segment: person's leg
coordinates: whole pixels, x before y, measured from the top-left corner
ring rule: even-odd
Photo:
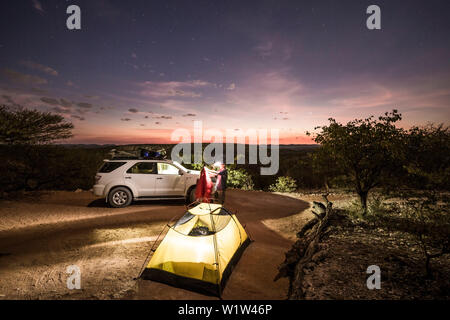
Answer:
[[[213,198],[215,202],[216,201],[219,202],[220,196],[219,192],[217,191],[216,190],[213,194]]]
[[[220,201],[222,205],[224,204],[225,200],[225,190],[221,190],[220,195]]]

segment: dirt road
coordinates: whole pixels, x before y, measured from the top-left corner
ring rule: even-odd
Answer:
[[[146,280],[133,280],[137,275],[153,242],[167,221],[184,213],[184,202],[141,202],[123,209],[112,209],[107,207],[103,200],[94,198],[89,192],[50,192],[38,200],[4,201],[0,202],[0,299],[212,299],[203,295]],[[233,272],[223,293],[223,299],[285,299],[288,280],[272,281],[278,266],[284,259],[284,252],[291,246],[291,241],[264,226],[261,220],[285,217],[307,209],[308,203],[295,199],[262,192],[229,190],[226,207],[237,212],[238,218],[255,241],[246,250]],[[77,265],[81,271],[81,290],[68,290],[66,283],[68,276],[65,269],[71,265]]]

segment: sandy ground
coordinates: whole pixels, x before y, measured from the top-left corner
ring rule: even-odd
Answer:
[[[273,193],[287,197],[288,197],[305,201],[309,204],[309,207],[295,214],[280,218],[278,217],[263,220],[262,223],[268,228],[276,232],[294,243],[297,239],[296,235],[304,224],[315,217],[312,211],[313,201],[323,202],[324,201],[321,193]],[[333,193],[328,196],[328,200],[332,202],[334,208],[340,208],[348,206],[350,202],[354,200],[354,195],[347,193]]]
[[[134,280],[147,256],[154,241],[166,223],[174,217],[182,215],[185,209],[183,202],[140,202],[123,209],[108,208],[102,199],[97,199],[89,192],[50,192],[37,199],[29,198],[18,201],[0,201],[0,299],[214,299],[210,297],[147,280]],[[308,203],[297,199],[263,192],[230,190],[227,194],[226,206],[237,213],[238,218],[255,241],[246,250],[233,272],[223,293],[223,299],[285,299],[287,290],[287,280],[272,281],[277,271],[277,267],[284,259],[284,254],[292,244],[292,239],[266,227],[279,219],[285,220],[290,216],[306,211]],[[68,290],[66,283],[68,276],[65,269],[71,265],[77,265],[81,270],[81,290]]]

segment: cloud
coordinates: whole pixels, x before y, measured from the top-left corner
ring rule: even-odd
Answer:
[[[284,36],[280,35],[271,35],[269,39],[262,39],[258,36],[256,40],[260,43],[256,46],[252,48],[261,59],[270,58],[276,60],[286,61],[291,58],[294,50],[293,49],[292,42]]]
[[[77,115],[71,115],[71,118],[73,118],[77,119],[81,121],[83,121],[86,119],[84,117]]]
[[[10,80],[15,82],[24,83],[22,84],[41,85],[46,84],[49,82],[47,80],[38,76],[37,76],[26,74],[21,73],[11,69],[2,69],[2,73]]]
[[[132,113],[137,113],[140,111],[134,108],[131,108],[127,110]]]
[[[136,59],[137,57],[136,53],[132,53],[131,56],[132,58]]]
[[[303,84],[296,78],[292,76],[288,70],[281,69],[276,71],[263,72],[254,74],[247,79],[240,81],[239,86],[239,90],[230,90],[226,91],[228,108],[233,108],[235,115],[239,114],[243,116],[248,113],[256,112],[255,110],[273,113],[276,109],[285,111],[297,109],[307,93]]]
[[[79,105],[79,107],[88,109],[93,107],[93,105],[89,103],[81,102],[77,104],[78,107]]]
[[[60,100],[60,105],[64,106],[65,107],[69,107],[73,104],[71,102],[66,100],[62,98]]]
[[[64,107],[65,112],[66,111],[70,109],[72,105],[72,103],[62,98],[58,99],[46,97],[41,97],[40,100],[41,101],[48,104],[53,105],[58,105]],[[84,113],[85,112],[80,110],[80,113]]]
[[[31,87],[30,92],[40,95],[48,94],[48,92],[49,91],[38,88],[32,88]]]
[[[190,113],[182,115],[184,117],[195,117],[196,115],[197,114]]]
[[[67,110],[58,106],[56,107],[54,107],[50,110],[56,113],[65,113],[69,110]]]
[[[40,71],[48,74],[53,76],[57,76],[58,75],[58,71],[48,66],[43,65],[32,61],[27,60],[25,61],[21,61],[20,64],[25,66],[31,69]]]
[[[201,97],[201,94],[192,90],[202,88],[209,86],[212,86],[212,84],[208,82],[200,80],[191,80],[193,81],[177,82],[179,81],[159,82],[147,81],[139,85],[144,89],[141,92],[142,95],[160,98],[171,97],[187,97],[192,98]]]
[[[40,98],[41,101],[48,104],[55,105],[59,105],[60,103],[61,102],[57,100],[57,99],[45,97]]]
[[[167,116],[163,115],[161,116],[156,116],[152,118],[157,119],[168,119],[166,120],[172,119],[172,116]]]
[[[96,95],[85,95],[86,98],[93,99],[99,99],[100,97]]]
[[[6,102],[10,104],[15,105],[15,102],[14,101],[10,96],[6,95],[2,95],[2,96],[5,100]]]
[[[268,41],[266,42],[261,44],[255,47],[254,46],[254,50],[258,53],[258,55],[264,58],[272,55],[273,45],[272,41]]]
[[[140,69],[139,68],[139,66],[135,64],[131,63],[125,62],[125,64],[131,66],[136,70]]]
[[[72,87],[73,87],[76,85],[71,81],[70,80],[66,82],[66,85]]]
[[[133,119],[127,118],[122,118],[121,121],[130,121]]]
[[[227,90],[234,90],[236,88],[235,83],[231,83],[227,88]]]
[[[37,0],[32,0],[33,5],[33,9],[34,8],[42,13],[46,13],[45,12],[42,7],[42,4]]]

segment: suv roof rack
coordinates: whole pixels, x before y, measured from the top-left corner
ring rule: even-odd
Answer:
[[[167,159],[167,153],[165,149],[157,150],[151,150],[143,148],[138,148],[140,149],[128,151],[114,149],[110,150],[111,160],[162,160]]]

